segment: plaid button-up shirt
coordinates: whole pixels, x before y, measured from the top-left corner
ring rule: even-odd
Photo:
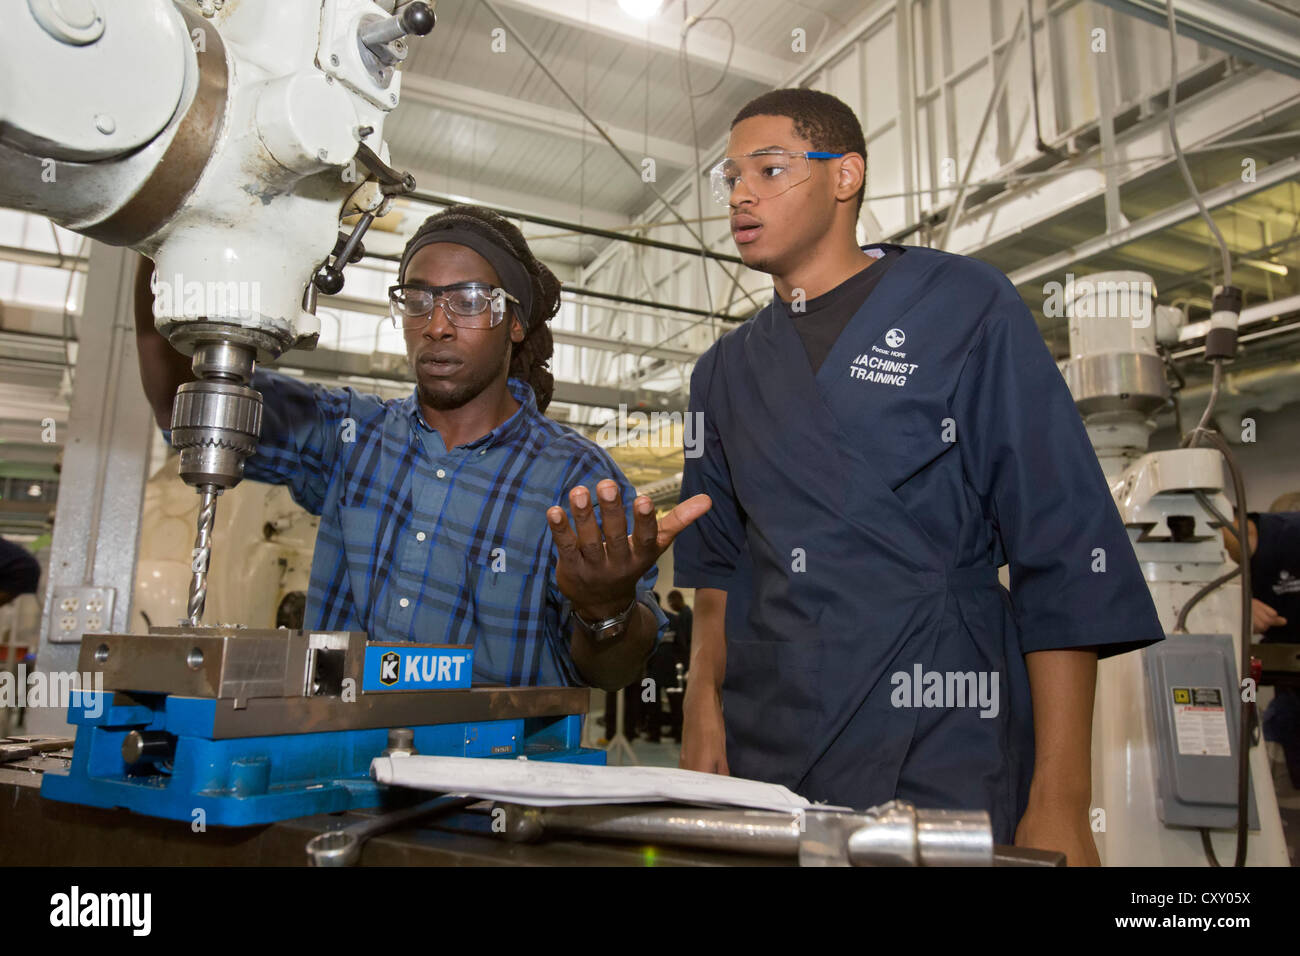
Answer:
[[[521,407],[506,422],[476,441],[449,449],[423,418],[414,394],[400,401],[310,384],[259,369],[252,383],[265,397],[261,441],[244,466],[246,478],[288,486],[296,502],[321,518],[311,573],[304,626],[316,630],[364,630],[371,640],[474,645],[474,684],[565,685],[582,683],[570,653],[569,603],[556,586],[557,554],[547,526],[546,509],[560,503],[568,513],[568,490],[582,483],[594,494],[595,483],[609,477],[620,483],[630,524],[635,490],[605,452],[580,434],[541,415],[529,385],[511,378],[508,386]],[[667,619],[650,595],[658,574],[653,566],[638,584],[642,599],[656,613],[662,635]]]

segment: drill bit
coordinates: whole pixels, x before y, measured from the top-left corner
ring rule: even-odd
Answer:
[[[200,625],[206,600],[207,578],[211,547],[211,541],[217,498],[220,489],[214,484],[205,484],[198,487],[202,500],[197,522],[197,531],[194,549],[192,553],[192,569],[193,575],[190,586],[188,605],[189,624],[196,627]]]

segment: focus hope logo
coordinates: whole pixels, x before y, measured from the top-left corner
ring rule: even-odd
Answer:
[[[849,374],[854,380],[903,388],[906,384],[919,367],[917,363],[906,361],[908,353],[900,349],[906,341],[906,334],[899,328],[895,327],[888,330],[881,339],[885,347],[874,344],[870,346],[870,351],[860,354],[850,362]]]

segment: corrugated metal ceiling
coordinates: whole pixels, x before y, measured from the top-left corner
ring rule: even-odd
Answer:
[[[570,93],[601,123],[612,129],[633,161],[655,157],[657,183],[670,184],[688,168],[692,145],[691,117],[678,54],[663,37],[679,35],[685,7],[710,15],[691,30],[691,81],[697,92],[717,88],[694,101],[700,148],[707,155],[737,109],[754,96],[781,83],[864,12],[862,0],[813,0],[803,3],[720,0],[714,4],[669,2],[659,16],[655,43],[644,38],[644,27],[621,12],[614,0],[552,0],[496,0],[498,8]],[[511,205],[500,197],[531,193],[566,208],[573,219],[604,215],[628,219],[647,206],[654,194],[580,118],[561,92],[507,32],[504,52],[493,52],[493,32],[501,24],[481,2],[442,2],[437,8],[439,23],[433,34],[412,45],[403,100],[384,129],[396,164],[416,172],[421,189],[469,196],[482,202]],[[728,22],[735,31],[735,67],[726,74],[704,55],[727,51]],[[791,51],[793,29],[806,31],[806,54]],[[586,260],[596,246],[569,244],[569,255]]]

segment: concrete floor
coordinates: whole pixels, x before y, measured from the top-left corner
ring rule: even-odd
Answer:
[[[636,765],[662,767],[677,767],[681,747],[671,737],[664,735],[659,743],[651,743],[642,736],[630,742]],[[608,750],[609,745],[605,730],[601,723],[604,717],[605,697],[603,692],[593,691],[590,708],[584,727],[584,746]],[[624,763],[619,754],[610,753],[610,765],[620,765]]]

